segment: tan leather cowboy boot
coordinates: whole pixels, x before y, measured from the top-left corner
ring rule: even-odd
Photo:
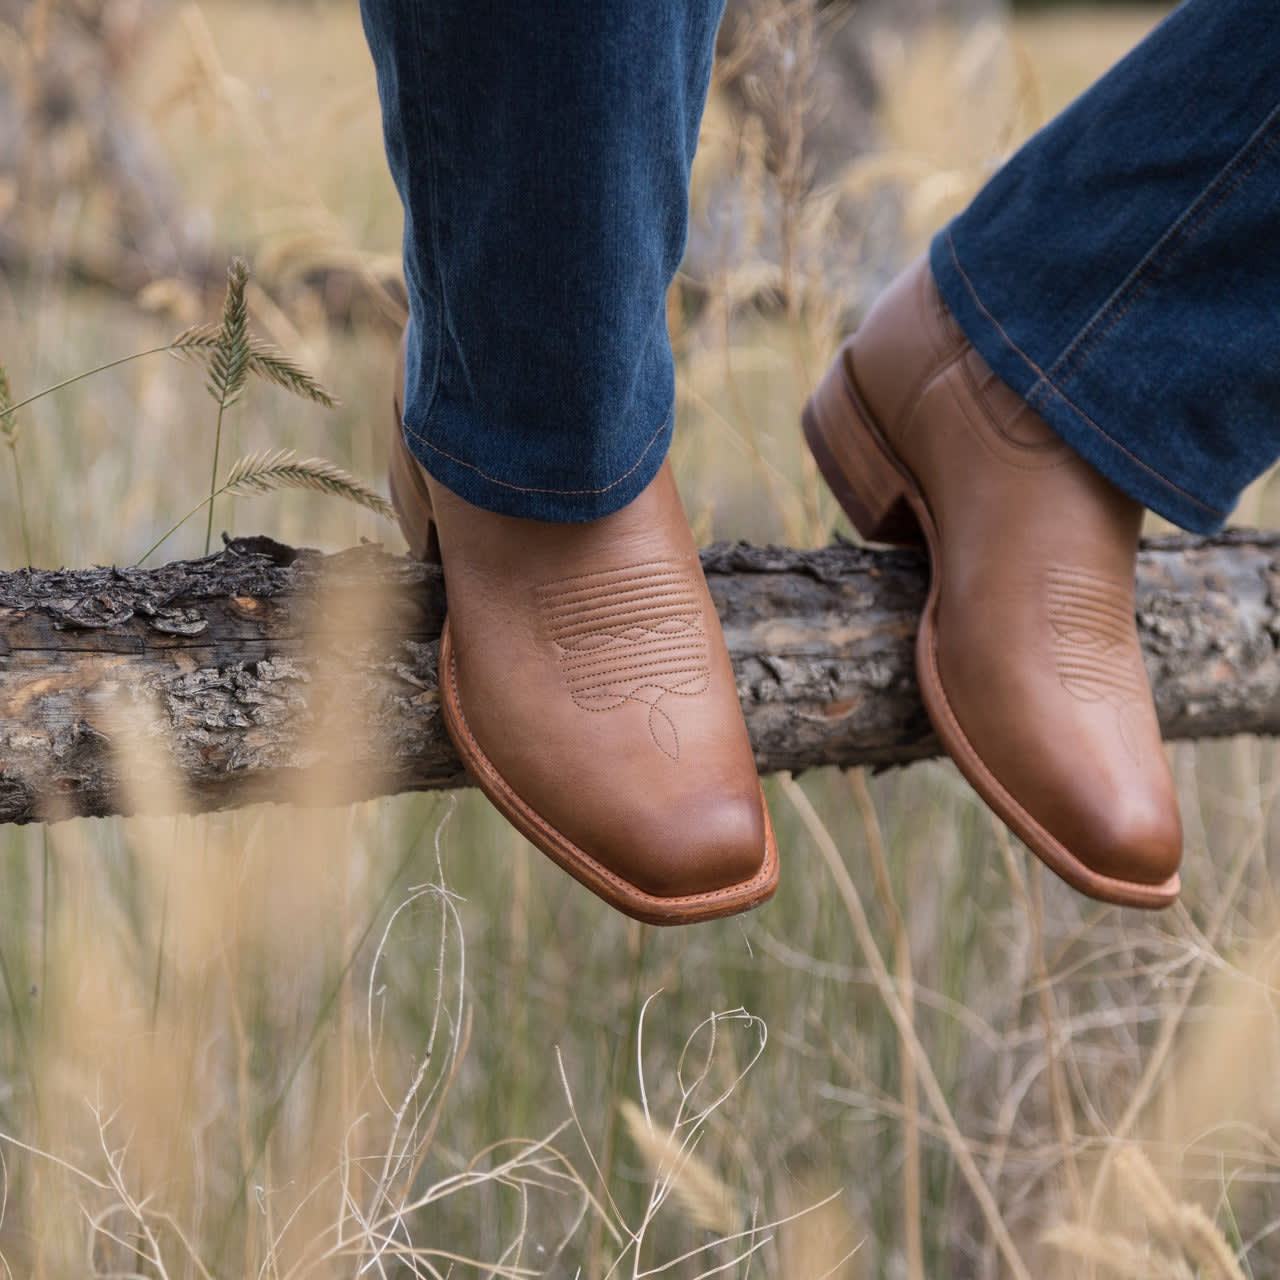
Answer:
[[[925,543],[932,561],[931,587],[918,634],[916,663],[923,700],[942,744],[980,795],[1053,871],[1089,896],[1124,905],[1160,908],[1178,897],[1182,836],[1177,804],[1136,633],[1133,587],[1142,508],[1082,460],[983,362],[950,315],[922,258],[893,283],[842,350],[803,413],[805,436],[821,471],[856,528],[870,540]]]
[[[745,911],[767,900],[777,887],[778,859],[725,644],[668,462],[645,491],[625,508],[605,518],[573,525],[515,519],[476,508],[436,482],[411,456],[400,433],[398,405],[391,466],[392,498],[414,555],[443,561],[448,607],[439,660],[440,697],[448,730],[472,777],[498,809],[541,851],[618,910],[652,924],[688,923]]]

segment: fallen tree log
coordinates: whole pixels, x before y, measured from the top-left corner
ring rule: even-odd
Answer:
[[[228,541],[220,555],[148,569],[30,570],[0,574],[0,822],[26,822],[139,811],[206,811],[266,799],[342,803],[393,792],[462,786],[466,780],[443,727],[436,695],[436,655],[445,602],[439,571],[369,545],[325,556],[250,537]],[[740,545],[711,546],[702,556],[734,662],[743,706],[761,772],[837,766],[902,764],[940,751],[921,706],[913,672],[912,643],[928,568],[919,554],[841,545],[810,551]],[[1146,544],[1139,564],[1138,623],[1164,732],[1169,739],[1280,733],[1280,534],[1234,531],[1217,539],[1165,538]]]

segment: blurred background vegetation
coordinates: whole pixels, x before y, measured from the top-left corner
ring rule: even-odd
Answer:
[[[262,806],[203,819],[81,821],[0,832],[0,1143],[4,1189],[0,1252],[12,1276],[430,1276],[1037,1277],[1263,1277],[1280,1274],[1275,748],[1239,740],[1171,750],[1188,832],[1183,903],[1157,917],[1088,903],[1039,870],[942,761],[875,776],[822,772],[767,783],[785,866],[779,896],[752,916],[672,932],[617,917],[529,849],[474,795],[401,797],[349,808]],[[0,355],[17,399],[217,316],[229,255],[250,260],[252,322],[342,398],[330,412],[256,385],[229,420],[223,458],[280,446],[332,459],[374,484],[384,475],[400,292],[399,211],[383,162],[373,76],[354,4],[257,0],[0,0]],[[843,526],[799,445],[796,409],[860,309],[1015,145],[1140,38],[1168,6],[996,6],[974,0],[814,7],[805,0],[744,0],[730,8],[699,158],[689,256],[669,307],[681,367],[675,464],[698,536],[821,545]],[[12,564],[130,563],[207,491],[213,419],[198,369],[155,355],[76,384],[20,410],[0,463],[0,557]],[[368,513],[306,492],[218,502],[216,527],[330,549],[399,535]],[[1243,523],[1275,519],[1268,479],[1241,506]],[[203,520],[166,543],[165,556],[199,554]]]

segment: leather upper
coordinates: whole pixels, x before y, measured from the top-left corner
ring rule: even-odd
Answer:
[[[985,769],[1034,820],[1092,870],[1117,879],[1157,885],[1176,873],[1183,847],[1178,807],[1134,624],[1134,569],[1143,509],[1071,450],[985,363],[951,318],[922,259],[883,296],[846,350],[846,373],[892,449],[919,486],[927,510],[937,592],[932,655],[921,654],[921,664],[936,663],[936,682],[968,752],[970,769]]]

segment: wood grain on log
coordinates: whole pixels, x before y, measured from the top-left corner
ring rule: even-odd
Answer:
[[[203,811],[272,798],[340,803],[398,791],[463,786],[466,780],[443,728],[436,695],[436,654],[445,601],[439,571],[367,545],[328,556],[251,538],[230,541],[220,555],[148,569],[29,571],[0,574],[0,821],[25,822],[149,809]],[[811,551],[718,544],[702,557],[724,627],[760,771],[902,763],[939,753],[914,684],[912,644],[928,568],[917,553],[839,546]],[[1139,563],[1138,623],[1164,732],[1169,739],[1280,733],[1280,534],[1235,531],[1216,539],[1167,538],[1146,544]]]

